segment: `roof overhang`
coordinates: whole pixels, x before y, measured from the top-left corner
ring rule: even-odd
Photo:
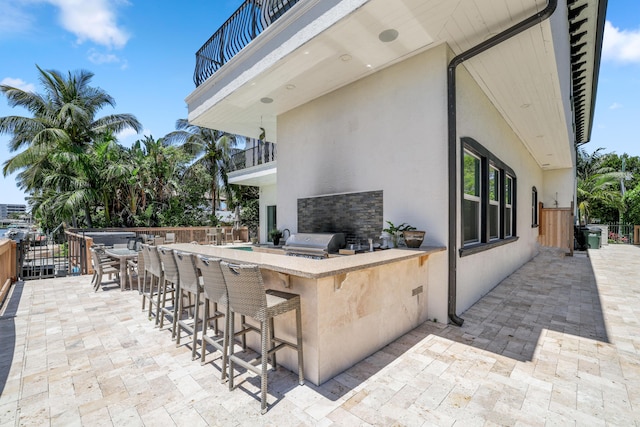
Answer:
[[[194,124],[256,138],[263,127],[270,141],[277,142],[276,124],[278,115],[437,45],[447,43],[455,56],[545,7],[547,0],[469,0],[462,2],[447,0],[302,0],[187,97],[189,120]],[[574,145],[588,141],[592,124],[606,1],[562,0],[551,19],[464,63],[464,65],[543,169],[572,167]],[[395,29],[399,36],[392,42],[381,41],[383,31]]]

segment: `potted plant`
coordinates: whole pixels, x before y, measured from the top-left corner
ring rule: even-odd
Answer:
[[[274,246],[278,246],[283,235],[283,233],[281,230],[274,228],[269,232],[269,236],[270,238],[273,242]]]
[[[403,235],[405,243],[409,248],[419,248],[423,242],[426,233],[425,231],[417,230],[414,228],[410,230],[404,230]]]
[[[391,221],[387,221],[388,227],[382,230],[384,233],[388,233],[392,239],[392,247],[398,247],[399,239],[404,237],[405,244],[411,248],[418,248],[422,244],[425,235],[425,231],[419,231],[414,227],[405,223],[396,226]]]

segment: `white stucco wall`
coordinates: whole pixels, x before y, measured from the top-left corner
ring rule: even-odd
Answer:
[[[539,201],[543,203],[545,208],[561,208],[570,207],[575,198],[575,170],[572,168],[545,171],[543,175],[544,180],[543,187],[543,192],[539,194]]]
[[[445,49],[437,48],[384,70],[313,101],[283,115],[278,118],[278,211],[280,226],[296,230],[297,222],[297,198],[359,191],[384,190],[384,218],[395,223],[407,222],[427,232],[427,241],[441,245],[446,243],[446,217],[442,210],[447,204],[446,171],[446,132],[446,102]]]
[[[416,56],[326,95],[278,117],[278,226],[297,232],[297,199],[321,195],[360,191],[383,190],[383,218],[397,224],[405,222],[426,231],[426,244],[445,246],[447,242],[447,212],[446,75],[446,48],[442,46]],[[446,297],[447,279],[446,256],[435,256],[430,261],[429,294],[440,301],[433,303],[433,312],[429,315],[443,321],[446,317]],[[431,267],[431,262],[443,264]]]
[[[406,222],[427,232],[426,244],[447,246],[448,221],[446,69],[449,52],[446,46],[439,46],[326,95],[278,117],[278,227],[297,231],[297,198],[348,192],[384,190],[384,219],[397,223]],[[517,229],[518,241],[480,253],[458,259],[457,296],[457,314],[462,313],[497,284],[536,254],[538,228],[531,228],[531,190],[534,185],[538,190],[539,200],[545,201],[551,188],[567,188],[565,171],[545,174],[513,131],[463,67],[458,68],[458,137],[471,137],[512,168],[517,175]],[[448,261],[444,252],[429,259],[429,317],[444,321],[447,316]]]
[[[531,227],[531,193],[533,185],[540,191],[543,186],[543,172],[517,136],[502,118],[493,105],[464,68],[459,66],[457,73],[458,138],[471,137],[512,168],[517,178],[516,202],[517,216],[516,230],[519,239],[515,242],[458,259],[457,294],[457,314],[462,313],[500,282],[537,253],[537,239],[538,229]],[[460,215],[458,215],[458,230],[460,230]],[[544,196],[539,192],[539,198]]]

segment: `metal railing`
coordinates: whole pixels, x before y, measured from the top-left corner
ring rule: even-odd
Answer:
[[[277,148],[275,143],[265,142],[260,141],[255,146],[236,153],[231,158],[231,171],[236,171],[276,161],[277,159]]]
[[[81,258],[78,256],[73,256],[69,250],[69,243],[63,239],[55,239],[48,236],[39,236],[35,239],[30,236],[17,243],[17,256],[19,264],[18,276],[23,280],[32,280],[59,277],[64,277],[68,275],[80,273]]]
[[[246,0],[233,14],[211,37],[196,53],[196,65],[194,73],[194,82],[197,87],[204,82],[263,31],[296,4],[300,0]]]
[[[634,224],[608,224],[608,235],[607,237],[608,243],[627,244],[634,244]]]

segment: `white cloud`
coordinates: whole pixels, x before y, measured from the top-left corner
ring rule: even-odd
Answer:
[[[640,30],[621,30],[613,25],[609,20],[605,24],[602,58],[627,63],[640,63]]]
[[[96,51],[92,49],[89,53],[88,59],[93,63],[97,64],[112,63],[116,63],[121,62],[117,55],[113,54],[107,54]]]
[[[104,0],[45,0],[60,9],[60,14],[59,18],[63,27],[74,34],[78,37],[78,43],[82,43],[89,40],[97,44],[105,46],[109,48],[121,48],[125,46],[130,37],[127,31],[120,27],[116,21],[115,4],[123,2]]]
[[[135,135],[138,135],[138,133],[134,130],[131,128],[127,128],[116,134],[116,137],[119,139],[123,139],[128,138]]]
[[[132,129],[128,128],[115,135],[117,138],[119,143],[123,145],[129,147],[133,145],[133,143],[139,139],[142,139],[144,135],[151,135],[151,131],[148,129],[144,129],[141,133],[137,133]]]
[[[15,0],[0,0],[0,36],[14,36],[17,34],[25,33],[31,29],[34,20],[32,16],[24,11],[23,6],[24,5],[16,4]]]
[[[613,104],[609,106],[609,109],[614,110],[618,109],[623,108],[623,105],[619,103],[615,102]]]
[[[17,78],[6,77],[0,81],[0,84],[22,89],[23,91],[35,93],[35,84],[27,83],[21,79]]]
[[[93,63],[98,65],[103,64],[119,64],[121,69],[125,69],[128,68],[128,61],[112,53],[106,53],[100,52],[95,49],[90,49],[88,52],[88,57],[89,61]]]

